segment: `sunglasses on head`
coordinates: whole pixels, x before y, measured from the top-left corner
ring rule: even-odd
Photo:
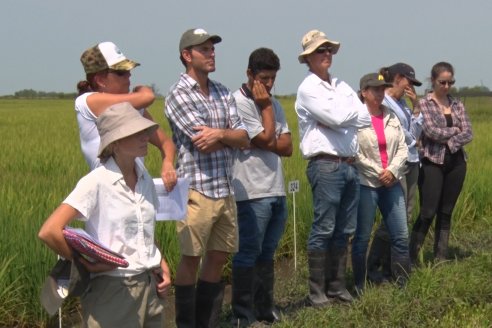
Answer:
[[[124,76],[130,72],[126,70],[114,70],[110,69],[109,68],[108,73],[112,73],[117,75],[120,76]]]
[[[440,85],[445,86],[447,83],[449,86],[453,86],[455,84],[455,80],[437,80],[437,81]]]
[[[333,53],[333,48],[328,46],[322,46],[318,47],[315,51],[315,53],[322,54],[326,53],[324,52],[329,52],[330,54]]]

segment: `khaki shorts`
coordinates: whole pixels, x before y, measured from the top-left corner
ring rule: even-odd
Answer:
[[[187,219],[177,222],[177,229],[181,252],[182,255],[191,256],[202,256],[206,251],[215,250],[231,253],[237,252],[238,244],[237,214],[235,201],[233,196],[218,199],[214,199],[207,197],[196,191],[190,189],[189,194]]]
[[[158,297],[156,290],[156,283],[154,275],[149,270],[140,274],[129,277],[114,277],[105,275],[101,275],[91,279],[87,292],[81,296],[83,327],[95,328],[114,327],[126,327],[130,328],[139,327],[154,327],[159,328],[163,327],[164,301]]]

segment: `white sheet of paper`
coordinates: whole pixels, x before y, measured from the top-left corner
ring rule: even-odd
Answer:
[[[157,221],[170,220],[185,220],[187,212],[188,193],[190,182],[188,178],[178,178],[176,185],[171,192],[167,192],[160,177],[153,179],[155,186],[159,203],[156,216]]]

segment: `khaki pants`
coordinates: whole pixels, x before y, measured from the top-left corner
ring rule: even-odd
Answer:
[[[104,328],[109,327],[126,327],[130,328],[143,327],[163,327],[163,300],[157,297],[155,277],[150,270],[132,277],[114,277],[103,275],[93,278],[90,282],[88,291],[81,298],[83,322],[83,326],[91,328],[96,327],[100,327]]]

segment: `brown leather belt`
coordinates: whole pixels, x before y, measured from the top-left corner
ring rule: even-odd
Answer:
[[[327,154],[323,153],[325,154],[319,154],[313,157],[311,157],[311,160],[319,160],[323,159],[336,162],[344,162],[348,164],[353,164],[355,161],[355,157],[340,157],[335,155]]]

